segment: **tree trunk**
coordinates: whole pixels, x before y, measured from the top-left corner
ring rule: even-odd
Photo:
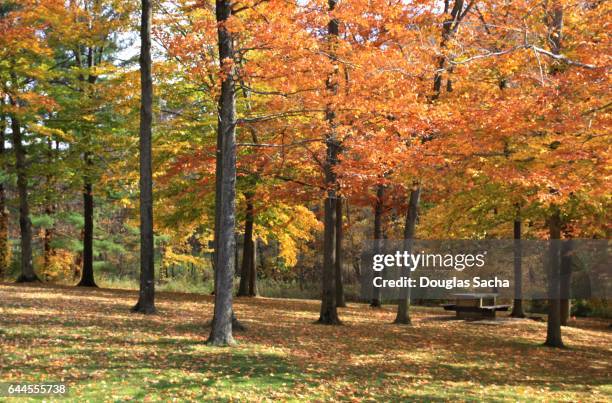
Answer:
[[[324,214],[324,250],[322,274],[322,284],[323,290],[320,317],[318,322],[324,324],[339,324],[340,322],[337,313],[337,307],[335,299],[336,292],[334,284],[335,258],[335,249],[334,245],[335,233],[335,190],[328,190],[328,195],[325,201]],[[325,170],[330,172],[330,169]]]
[[[257,243],[256,239],[253,239],[253,244],[251,262],[249,278],[249,296],[254,297],[258,296],[257,279],[257,267],[256,263],[257,259]]]
[[[329,132],[326,137],[326,158],[324,170],[327,193],[324,208],[324,234],[322,280],[322,301],[318,323],[333,325],[341,323],[338,317],[335,298],[336,292],[334,284],[335,260],[335,230],[337,187],[337,182],[334,167],[337,163],[337,157],[339,145],[335,131],[335,113],[330,102],[326,107],[325,118],[329,127]],[[333,54],[334,43],[337,39],[339,34],[339,20],[331,19],[328,24],[328,39],[331,45],[331,53]],[[331,99],[338,91],[335,73],[330,73],[326,81],[326,89]],[[328,0],[329,10],[333,10],[337,4],[337,0]]]
[[[93,232],[94,228],[93,215],[94,204],[93,203],[93,186],[87,178],[86,181],[83,193],[84,217],[83,246],[82,273],[81,281],[76,286],[89,287],[97,287],[97,286],[94,280],[93,263]],[[86,158],[87,164],[89,167],[90,156],[86,152]]]
[[[384,206],[383,201],[385,187],[381,184],[377,185],[376,201],[374,211],[374,238],[376,245],[377,253],[381,253],[381,244],[383,237],[383,225],[382,223]],[[370,304],[371,307],[381,307],[380,294],[380,289],[376,287],[372,287],[373,295]]]
[[[560,321],[562,326],[566,326],[570,317],[571,303],[570,297],[571,287],[572,261],[572,255],[573,247],[572,240],[568,239],[561,244],[561,266],[560,273],[561,271],[560,282]]]
[[[213,321],[208,343],[214,345],[233,345],[232,324],[234,318],[232,302],[234,268],[235,232],[235,185],[236,177],[235,98],[235,89],[233,60],[234,54],[232,33],[224,26],[232,12],[232,3],[228,0],[216,0],[216,19],[218,23],[218,43],[219,59],[221,63],[220,70],[224,73],[218,105],[217,150],[215,227],[215,300]]]
[[[549,251],[548,284],[548,310],[547,337],[544,345],[552,347],[564,348],[561,335],[561,318],[560,311],[559,288],[560,246],[561,223],[560,214],[558,209],[554,206],[554,211],[549,220],[549,236],[550,240]]]
[[[510,315],[511,317],[520,318],[524,318],[525,316],[522,303],[523,299],[522,294],[522,256],[521,233],[521,219],[517,217],[514,222],[514,298],[513,309]]]
[[[9,217],[6,205],[6,192],[4,182],[0,182],[0,281],[4,280],[5,273],[7,273],[9,264],[8,257],[8,223]],[[0,162],[4,171],[5,165],[4,161],[6,134],[6,117],[2,115],[2,119],[0,122]]]
[[[418,219],[418,208],[421,190],[419,184],[415,182],[411,191],[409,199],[409,203],[406,215],[404,234],[404,244],[407,251],[411,253],[413,247],[412,243],[415,238],[416,226]],[[409,313],[410,297],[410,287],[402,287],[400,290],[400,298],[398,302],[397,314],[394,323],[399,324],[411,324],[411,321]],[[403,267],[403,276],[410,278],[411,271],[410,268]]]
[[[249,290],[251,281],[250,278],[252,271],[254,250],[253,233],[254,215],[253,211],[254,209],[253,205],[252,194],[248,192],[246,194],[245,192],[246,204],[245,225],[243,247],[243,255],[241,269],[241,275],[238,293],[237,296],[250,296]]]
[[[55,223],[49,227],[45,227],[43,238],[43,275],[45,280],[48,280],[51,269],[52,259],[55,253],[52,243],[54,235]],[[48,171],[46,175],[45,214],[51,218],[55,212],[55,207],[52,194],[54,186],[54,182],[52,172]],[[48,166],[52,166],[54,159],[53,143],[50,137],[47,141],[47,162]]]
[[[11,119],[13,136],[13,144],[16,160],[17,184],[19,199],[19,217],[20,231],[21,253],[21,273],[16,281],[18,282],[29,282],[40,281],[34,270],[32,258],[32,231],[29,210],[27,182],[28,181],[26,169],[26,153],[22,141],[22,136],[20,124],[17,118],[14,115]]]
[[[336,300],[336,307],[346,307],[343,285],[343,277],[342,273],[343,265],[343,227],[342,204],[342,198],[336,198],[336,213],[335,254],[335,278]]]
[[[140,125],[140,179],[139,183],[140,187],[140,281],[139,300],[132,310],[139,313],[150,314],[156,311],[154,302],[155,292],[154,267],[153,203],[152,184],[152,116],[153,88],[151,68],[151,29],[152,13],[150,0],[142,0],[141,30],[140,35],[141,39],[140,66],[141,90]]]
[[[51,261],[53,254],[53,249],[51,244],[53,237],[53,228],[45,228],[43,238],[43,268],[44,266],[43,274],[43,278],[48,281],[51,268]],[[52,208],[48,206],[45,210],[45,215],[46,213],[49,217],[52,213]]]
[[[551,243],[550,249],[549,286],[549,297],[547,336],[545,345],[553,347],[563,347],[561,334],[560,289],[560,253],[561,221],[559,209],[555,206],[552,206],[553,212],[549,220],[550,239]],[[557,0],[555,0],[552,5],[551,15],[547,16],[548,25],[551,32],[549,36],[549,42],[552,53],[556,55],[561,54],[563,19],[563,5]],[[555,75],[558,71],[558,65],[553,64],[550,74]]]

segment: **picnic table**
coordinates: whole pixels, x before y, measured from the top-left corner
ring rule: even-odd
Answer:
[[[444,310],[455,311],[458,318],[470,318],[474,319],[483,318],[494,318],[497,311],[507,311],[511,305],[500,305],[496,304],[497,293],[461,293],[459,294],[453,294],[455,298],[455,303],[441,305],[446,309]]]

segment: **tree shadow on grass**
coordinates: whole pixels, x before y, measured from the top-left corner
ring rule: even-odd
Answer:
[[[167,394],[180,394],[188,391],[205,396],[207,389],[213,387],[226,389],[233,392],[253,392],[259,390],[266,393],[276,390],[288,392],[298,384],[315,387],[330,374],[305,375],[298,363],[291,359],[280,355],[257,351],[208,347],[200,343],[200,348],[185,352],[180,352],[163,342],[158,343],[143,343],[139,346],[148,350],[130,355],[126,355],[122,345],[107,344],[108,350],[101,350],[95,347],[63,350],[63,354],[74,358],[68,375],[64,376],[64,381],[78,388],[80,384],[85,390],[92,387],[86,385],[97,382],[93,374],[103,372],[105,381],[111,388],[113,384],[109,379],[115,379],[118,387],[137,389],[135,393],[130,393],[130,397],[140,400],[150,395]],[[34,378],[48,378],[56,369],[44,364],[41,357],[20,366],[19,370]]]

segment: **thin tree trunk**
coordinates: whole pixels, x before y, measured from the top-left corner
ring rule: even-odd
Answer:
[[[94,228],[93,211],[94,207],[93,198],[93,186],[87,178],[86,181],[83,193],[84,217],[83,246],[82,273],[81,281],[76,286],[89,287],[97,287],[94,279],[93,264],[93,234]],[[86,152],[86,161],[90,160],[90,156]],[[88,161],[87,165],[90,166]]]
[[[47,281],[51,270],[52,259],[54,255],[54,249],[52,246],[52,242],[54,234],[54,229],[55,223],[49,227],[45,227],[44,231],[43,240],[43,275]],[[51,218],[55,211],[55,207],[52,198],[52,194],[54,183],[52,174],[49,170],[45,176],[47,191],[45,197],[45,214]],[[53,144],[51,139],[48,139],[47,144],[47,162],[48,166],[52,166],[53,162]]]
[[[385,188],[383,184],[379,184],[377,187],[376,200],[374,211],[374,238],[376,245],[377,253],[381,253],[381,245],[383,238],[383,224],[382,224],[384,204],[383,205],[383,200]],[[373,293],[372,298],[370,303],[370,307],[381,307],[380,294],[380,289],[374,286],[372,290]]]
[[[330,102],[326,108],[325,118],[329,127],[329,131],[326,137],[326,158],[324,170],[327,193],[324,206],[324,234],[322,280],[322,301],[318,323],[333,325],[341,323],[338,316],[335,298],[336,292],[334,284],[335,260],[335,234],[337,183],[334,167],[337,163],[337,156],[339,146],[335,131],[335,113]],[[334,43],[337,39],[339,34],[339,20],[331,19],[328,23],[327,37],[331,45],[331,53],[333,54]],[[326,81],[326,89],[330,98],[337,94],[338,88],[335,74],[331,72]],[[334,10],[338,0],[328,0],[329,10]]]
[[[352,266],[355,273],[356,278],[361,278],[360,258],[359,254],[352,253]],[[349,206],[348,200],[346,200],[345,205],[346,214],[347,220],[347,224],[349,228],[352,226],[351,221],[350,207]],[[354,244],[354,239],[353,234],[354,233],[350,232],[350,244],[352,249],[355,249]]]
[[[418,219],[418,208],[421,189],[418,183],[414,182],[410,195],[406,218],[404,232],[404,244],[407,251],[411,253],[413,246],[413,241],[415,238],[416,226]],[[397,314],[394,323],[399,324],[411,324],[410,313],[409,315],[410,295],[410,287],[402,287],[400,290],[400,297],[398,304]],[[411,271],[410,268],[403,267],[403,276],[410,278]]]
[[[251,266],[250,265],[249,284],[249,296],[254,297],[258,296],[257,279],[257,267],[256,263],[257,259],[257,242],[255,238],[253,241],[252,256],[250,260]]]
[[[82,276],[81,271],[82,273],[82,270],[83,250],[77,252],[75,257],[74,260],[74,268],[73,279],[74,281],[79,280]],[[82,244],[83,242],[84,234],[84,230],[82,229],[80,233],[80,240]],[[120,264],[121,271],[123,266],[121,265]]]
[[[5,273],[7,273],[9,264],[8,259],[8,223],[9,217],[6,205],[6,192],[4,182],[0,182],[0,281],[4,280]],[[4,160],[6,135],[6,117],[2,115],[2,119],[0,122],[0,162],[2,165],[3,170],[5,166]]]
[[[336,214],[335,255],[335,278],[336,300],[336,307],[346,307],[343,285],[343,275],[342,271],[343,267],[343,227],[342,198],[338,197],[336,201]]]
[[[523,308],[522,283],[522,256],[521,233],[521,220],[518,216],[514,222],[514,298],[513,309],[510,315],[511,317],[520,318],[524,318],[525,316]]]
[[[84,182],[83,191],[83,208],[84,224],[83,237],[82,270],[81,279],[77,286],[88,287],[97,287],[94,277],[93,264],[94,203],[93,196],[93,187],[91,171],[93,170],[93,154],[91,150],[91,141],[89,135],[86,138],[86,150],[83,156],[85,167],[85,173],[83,177]],[[96,61],[94,57],[95,49],[91,46],[87,48],[87,58],[86,65],[89,73],[86,79],[83,75],[79,75],[81,82],[86,80],[89,86],[80,90],[87,92],[89,87],[95,85],[98,76],[91,73]],[[79,51],[76,52],[78,66],[82,68],[82,61]]]
[[[22,135],[20,123],[14,115],[11,119],[13,136],[13,144],[16,160],[17,184],[19,199],[19,218],[21,242],[21,273],[16,282],[29,282],[40,281],[34,270],[32,258],[32,231],[29,210],[27,182],[28,181],[26,169],[26,153],[22,141]]]
[[[253,239],[253,230],[254,218],[253,209],[254,211],[252,196],[250,192],[245,193],[246,203],[245,223],[243,247],[243,255],[241,267],[241,275],[238,293],[237,296],[249,296],[250,281],[250,277],[252,272],[254,244]]]
[[[52,228],[45,228],[43,238],[43,279],[49,280],[49,275],[51,268],[51,260],[53,252],[51,245],[53,234]],[[45,213],[50,216],[51,210],[48,206],[45,210]]]
[[[547,337],[544,345],[552,347],[564,347],[561,334],[561,317],[560,313],[559,286],[560,247],[561,222],[559,210],[554,206],[554,211],[549,220],[549,236],[550,240],[549,251],[548,284],[548,310]]]
[[[232,329],[236,322],[233,310],[233,288],[235,239],[234,235],[235,227],[235,183],[236,179],[235,96],[235,89],[233,59],[234,55],[232,34],[227,29],[225,25],[232,13],[232,3],[228,0],[216,0],[216,12],[219,58],[224,76],[221,87],[221,92],[218,103],[217,154],[215,226],[215,300],[213,321],[208,343],[214,345],[229,345],[234,344]]]
[[[570,300],[572,265],[572,255],[573,247],[572,240],[568,239],[561,244],[561,266],[560,273],[561,271],[560,282],[560,314],[561,316],[560,321],[562,326],[567,326],[570,315],[571,305]]]
[[[140,283],[139,300],[131,311],[147,314],[155,313],[154,250],[153,217],[152,172],[152,117],[153,87],[151,69],[151,25],[152,17],[151,2],[147,0],[142,0],[141,29],[140,33],[141,41],[140,64],[141,92],[140,123],[140,223]]]

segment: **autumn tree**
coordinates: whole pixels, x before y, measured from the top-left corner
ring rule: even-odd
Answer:
[[[413,241],[415,238],[416,230],[416,226],[418,219],[418,211],[420,195],[421,190],[418,182],[415,181],[411,190],[405,220],[404,234],[403,237],[406,250],[411,251]],[[393,323],[402,324],[411,324],[410,313],[409,315],[410,295],[410,289],[407,287],[403,287],[400,291],[400,297],[398,303],[397,315]],[[403,275],[409,277],[410,273],[410,269],[405,269]]]
[[[605,187],[606,178],[589,174],[607,158],[601,152],[608,147],[601,142],[605,126],[605,103],[596,100],[604,90],[606,61],[602,54],[599,30],[590,31],[605,10],[598,4],[576,4],[559,1],[540,5],[525,14],[525,7],[514,3],[505,5],[479,4],[477,10],[480,30],[463,33],[461,47],[451,47],[452,57],[449,61],[455,72],[454,91],[450,98],[462,97],[465,101],[456,103],[458,123],[453,133],[444,133],[432,143],[438,142],[450,160],[461,161],[463,173],[471,173],[468,184],[472,186],[484,176],[496,182],[495,186],[511,197],[503,202],[511,222],[516,222],[518,203],[521,218],[535,220],[543,227],[536,236],[550,239],[549,280],[550,312],[548,345],[561,346],[558,294],[559,239],[563,228],[576,227],[570,222],[579,219],[580,215],[571,213],[569,207],[578,198],[585,210],[602,203],[602,195],[597,189]],[[468,101],[475,93],[480,96]],[[484,199],[492,195],[483,194]]]
[[[33,266],[32,239],[32,228],[28,185],[30,164],[34,162],[27,158],[27,152],[33,148],[29,137],[28,126],[31,122],[34,126],[41,115],[54,108],[55,104],[43,89],[51,76],[49,70],[51,52],[48,45],[49,35],[60,9],[60,2],[50,1],[40,5],[32,1],[10,2],[0,3],[0,22],[3,34],[0,40],[0,51],[2,60],[6,62],[0,68],[2,79],[2,114],[11,118],[12,146],[15,157],[15,168],[17,176],[17,187],[19,199],[19,215],[21,258],[21,273],[16,281],[21,282],[39,281]]]
[[[232,14],[232,4],[225,0],[216,0],[216,13],[220,67],[222,81],[218,104],[217,147],[216,151],[215,222],[215,299],[214,314],[211,331],[208,342],[214,345],[230,345],[235,343],[232,334],[232,319],[233,279],[235,267],[234,257],[236,248],[234,235],[235,223],[235,213],[236,149],[236,140],[235,127],[236,123],[233,37],[227,25]]]
[[[120,49],[118,34],[129,29],[130,2],[121,1],[98,1],[89,0],[81,2],[73,1],[63,3],[59,12],[61,23],[54,25],[52,46],[54,51],[56,75],[52,81],[52,95],[60,106],[56,114],[48,118],[47,126],[56,129],[56,138],[69,152],[71,167],[81,175],[70,175],[72,185],[80,187],[82,198],[83,218],[81,272],[79,286],[96,287],[94,271],[95,204],[94,184],[99,181],[102,174],[102,154],[110,150],[106,141],[121,118],[111,112],[111,106],[106,95],[114,90],[113,85],[117,83],[114,79],[119,69],[114,59]]]
[[[335,260],[335,241],[336,215],[337,189],[336,176],[334,169],[338,159],[339,143],[334,129],[336,115],[331,102],[326,106],[325,117],[328,125],[326,137],[326,154],[324,166],[325,176],[325,185],[327,189],[327,193],[324,204],[324,219],[322,285],[322,298],[319,323],[328,324],[340,324],[337,312],[336,293],[334,282]],[[333,50],[339,35],[339,21],[332,16],[327,24],[327,39],[330,46],[330,52],[333,56]],[[326,82],[327,95],[331,98],[338,92],[337,71],[329,72]],[[329,9],[332,13],[337,4],[336,0],[329,0]]]
[[[152,12],[150,0],[142,0],[142,7],[140,37],[141,41],[140,59],[141,93],[140,122],[140,222],[140,291],[138,303],[131,309],[135,312],[150,314],[155,312],[154,297],[155,288],[154,273],[153,199],[152,184],[152,120],[153,88],[151,68],[152,64],[151,57],[151,30]]]

